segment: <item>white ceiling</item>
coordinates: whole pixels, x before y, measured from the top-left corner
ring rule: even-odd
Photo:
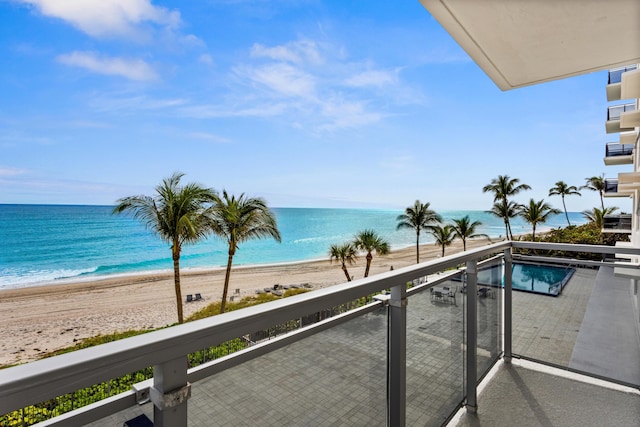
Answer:
[[[500,88],[506,90],[634,63],[640,63],[640,0],[420,0],[423,5]]]

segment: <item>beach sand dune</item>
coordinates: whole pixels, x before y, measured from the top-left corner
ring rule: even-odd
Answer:
[[[134,329],[149,329],[174,324],[177,320],[177,314],[172,273],[123,276],[79,283],[64,283],[0,291],[0,365],[20,363],[38,359],[44,353],[74,345],[79,340],[98,335]],[[315,289],[342,283],[346,280],[338,262],[332,264],[327,260],[285,264],[233,268],[228,295],[242,297],[254,295],[256,290],[277,284],[284,285],[310,283]],[[211,303],[221,299],[224,276],[224,269],[219,268],[205,271],[186,271],[181,275],[183,299],[188,294],[200,293],[204,300],[184,304],[185,317]],[[415,247],[395,251],[384,257],[374,256],[370,275],[388,271],[392,267],[399,268],[415,264]],[[439,256],[441,249],[432,244],[421,246],[421,260],[425,261]],[[366,260],[362,256],[355,266],[349,267],[349,273],[356,278],[363,277]],[[457,242],[446,249],[448,255],[462,250],[461,242]],[[468,248],[489,244],[486,239],[468,241]]]

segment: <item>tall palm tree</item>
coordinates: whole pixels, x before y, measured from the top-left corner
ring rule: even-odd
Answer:
[[[561,195],[565,215],[569,226],[571,225],[569,219],[566,207],[565,200],[565,196],[574,195],[581,196],[581,194],[576,186],[570,186],[563,181],[556,182],[554,187],[549,190],[549,196],[557,195]]]
[[[506,238],[513,240],[513,234],[510,235],[511,229],[509,220],[516,217],[519,213],[521,205],[515,202],[511,201],[505,203],[502,199],[498,202],[495,202],[491,210],[487,211],[487,212],[492,214],[503,220],[505,224]]]
[[[522,205],[520,212],[520,216],[526,221],[532,225],[532,241],[535,241],[535,233],[537,224],[545,223],[550,215],[562,213],[560,210],[553,208],[542,199],[536,202],[533,198],[531,198],[528,205]]]
[[[357,259],[357,251],[352,243],[346,243],[341,245],[335,244],[331,245],[329,250],[330,262],[333,262],[334,259],[341,263],[341,267],[346,277],[348,282],[352,280],[348,272],[347,268],[347,264],[353,265]]]
[[[233,258],[241,243],[253,239],[272,238],[279,242],[282,240],[277,225],[275,214],[268,208],[264,199],[245,197],[244,192],[237,198],[223,190],[222,197],[216,197],[215,204],[207,211],[207,225],[213,233],[226,241],[228,245],[228,257],[220,313],[224,313],[226,306],[226,302]]]
[[[498,177],[493,179],[489,184],[484,186],[482,192],[490,192],[494,194],[494,208],[496,202],[502,201],[503,207],[507,207],[509,203],[508,198],[517,194],[522,191],[532,189],[528,184],[519,184],[519,179],[515,178],[511,178],[507,175],[499,175]],[[507,230],[507,238],[513,240],[513,235],[510,224],[510,216],[503,216]]]
[[[484,237],[489,239],[489,235],[482,233],[476,233],[476,228],[483,224],[479,221],[475,221],[471,222],[469,215],[467,215],[462,218],[458,219],[453,219],[454,224],[452,225],[454,232],[454,236],[461,239],[463,243],[463,250],[466,251],[466,239],[471,238],[480,237]]]
[[[613,214],[618,208],[616,207],[607,207],[602,210],[594,207],[592,210],[586,210],[582,211],[583,216],[588,220],[595,223],[598,229],[603,229],[604,217],[607,215]]]
[[[594,176],[589,178],[585,178],[586,184],[580,188],[583,189],[587,189],[593,191],[597,191],[600,195],[602,211],[605,210],[604,206],[603,197],[605,186],[604,173],[600,176]]]
[[[183,323],[183,313],[180,277],[180,256],[183,245],[193,243],[205,235],[207,229],[203,225],[203,216],[206,206],[215,199],[216,194],[213,189],[206,188],[194,183],[181,185],[180,181],[184,174],[177,172],[164,179],[161,184],[156,187],[156,195],[152,196],[139,195],[119,199],[113,213],[131,212],[134,218],[141,220],[147,228],[156,234],[164,241],[170,244],[174,269],[174,284],[178,316],[178,322]]]
[[[452,225],[432,225],[428,227],[428,231],[435,239],[436,245],[441,246],[442,250],[442,255],[444,258],[445,252],[445,248],[451,244],[455,238],[455,231]]]
[[[416,262],[419,263],[419,243],[420,233],[422,229],[426,229],[430,225],[442,221],[442,217],[433,210],[429,209],[430,203],[428,202],[423,204],[418,200],[416,200],[413,206],[408,207],[405,209],[405,213],[397,216],[397,229],[410,228],[415,230],[416,234]]]
[[[388,242],[371,229],[367,229],[358,233],[355,237],[353,245],[356,249],[362,250],[367,252],[366,257],[366,266],[364,274],[364,277],[368,277],[373,256],[371,252],[375,251],[379,255],[387,255],[390,250],[390,246]]]

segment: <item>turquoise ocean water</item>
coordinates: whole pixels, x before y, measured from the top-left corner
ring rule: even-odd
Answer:
[[[95,278],[99,276],[172,270],[172,263],[169,247],[137,221],[129,217],[112,215],[112,206],[0,205],[0,289]],[[351,240],[355,233],[366,228],[373,228],[391,243],[392,250],[415,245],[415,233],[410,230],[396,231],[396,217],[402,210],[299,208],[274,208],[282,237],[281,244],[271,240],[260,240],[243,243],[234,258],[234,265],[264,264],[326,259],[329,245]],[[226,266],[227,248],[223,241],[213,237],[194,245],[185,247],[181,259],[181,268],[205,268]],[[501,220],[483,211],[439,211],[445,220],[466,215],[483,223],[480,232],[496,237],[504,235],[504,226]],[[563,214],[553,217],[541,230],[566,226],[566,221]],[[514,234],[531,232],[530,226],[517,218],[512,225]],[[569,213],[572,224],[581,224],[585,221],[580,213]],[[420,243],[434,242],[429,235],[422,233]]]

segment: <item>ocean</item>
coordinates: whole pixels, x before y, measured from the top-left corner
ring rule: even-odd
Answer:
[[[173,270],[169,245],[163,242],[135,219],[122,215],[112,215],[112,206],[16,205],[0,205],[0,289],[91,279],[105,276]],[[359,231],[370,228],[388,240],[393,250],[415,245],[415,233],[411,230],[396,230],[396,218],[403,210],[296,208],[274,208],[282,238],[281,244],[271,239],[250,241],[241,245],[234,259],[234,266],[268,264],[323,259],[327,259],[330,244],[348,242]],[[224,241],[212,236],[206,240],[183,248],[180,268],[187,269],[224,267],[227,260],[227,247]],[[478,231],[493,237],[504,236],[504,223],[498,218],[483,211],[439,211],[445,221],[467,215],[483,224]],[[566,220],[564,214],[553,216],[549,222],[538,227],[539,231],[566,226]],[[531,233],[531,226],[519,218],[512,221],[513,234]],[[571,224],[581,224],[587,222],[580,213],[570,212]],[[420,243],[433,243],[433,238],[422,232]]]

